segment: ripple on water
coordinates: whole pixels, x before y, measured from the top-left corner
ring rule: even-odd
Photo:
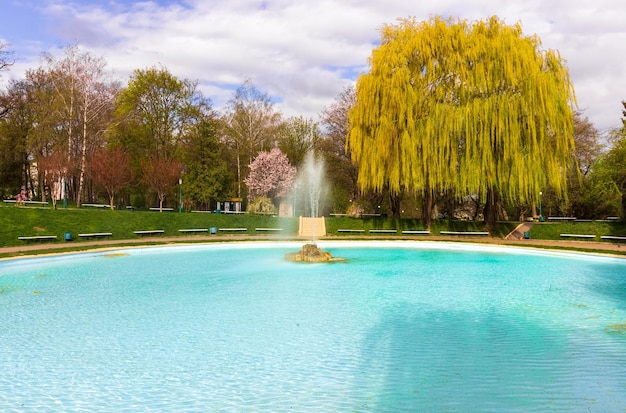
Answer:
[[[99,254],[79,255],[71,262],[49,259],[23,261],[19,266],[3,263],[0,285],[12,286],[9,294],[0,294],[0,353],[0,411],[148,411],[357,411],[361,412],[430,411],[540,411],[623,410],[626,406],[626,342],[622,327],[626,316],[626,306],[614,289],[620,288],[625,267],[623,261],[571,259],[548,255],[480,254],[470,251],[445,252],[409,248],[391,249],[330,249],[333,255],[349,258],[347,265],[303,266],[281,261],[288,248],[273,250],[256,246],[248,250],[244,263],[237,248],[162,248],[123,251],[116,255],[124,259],[102,260]]]

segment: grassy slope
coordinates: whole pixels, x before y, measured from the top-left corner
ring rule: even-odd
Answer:
[[[113,233],[112,239],[120,240],[137,238],[133,231],[139,230],[162,229],[165,236],[180,236],[179,229],[190,228],[214,228],[246,227],[246,234],[255,234],[255,228],[283,228],[282,235],[296,235],[298,230],[298,218],[286,218],[244,215],[164,212],[88,209],[61,209],[6,206],[0,205],[0,246],[8,246],[23,245],[23,241],[18,240],[18,236],[49,235],[57,235],[61,241],[64,233],[71,232],[76,239],[77,233],[109,232]],[[598,236],[605,235],[626,236],[626,224],[611,222],[566,222],[552,223],[548,222],[535,225],[531,231],[531,239],[561,239],[560,233],[593,234]],[[386,229],[409,230],[424,229],[424,225],[416,219],[368,218],[358,219],[343,217],[326,218],[327,233],[338,236],[346,235],[337,232],[339,228],[364,229],[366,234],[368,229]],[[483,222],[459,221],[434,221],[431,226],[431,234],[436,235],[442,230],[471,231],[484,231]],[[492,236],[502,238],[516,227],[516,222],[499,223]]]
[[[23,245],[23,241],[18,240],[18,236],[57,235],[61,241],[65,232],[71,232],[76,239],[78,233],[112,232],[112,239],[130,239],[137,238],[133,231],[159,229],[164,231],[164,236],[180,236],[179,229],[198,228],[247,228],[247,234],[255,234],[255,228],[262,227],[282,228],[285,234],[297,234],[298,228],[297,219],[272,217],[223,214],[191,213],[136,211],[113,211],[106,209],[59,209],[26,207],[26,208],[0,207],[0,246]]]

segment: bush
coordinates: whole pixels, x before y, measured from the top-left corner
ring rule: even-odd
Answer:
[[[253,214],[259,214],[272,215],[277,213],[277,210],[270,198],[264,197],[256,197],[253,201],[249,203],[247,208],[247,212]]]
[[[365,209],[363,205],[361,203],[357,202],[352,202],[348,208],[347,212],[347,216],[353,218],[361,218],[364,213],[365,213]]]

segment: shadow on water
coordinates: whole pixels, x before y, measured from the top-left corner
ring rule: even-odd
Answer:
[[[380,322],[368,334],[362,346],[362,371],[371,372],[360,387],[367,393],[360,411],[503,411],[543,411],[547,408],[557,411],[579,411],[597,403],[596,397],[584,381],[587,377],[577,377],[577,364],[583,364],[583,370],[590,367],[579,360],[569,360],[575,352],[565,333],[545,328],[528,320],[503,315],[491,309],[479,313],[427,311],[422,312],[407,304],[386,312]],[[561,370],[564,365],[570,365],[569,370]]]

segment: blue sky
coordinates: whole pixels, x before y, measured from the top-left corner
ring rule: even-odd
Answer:
[[[0,87],[4,86],[9,79],[22,77],[26,70],[40,66],[43,51],[60,57],[65,46],[77,43],[82,49],[105,59],[114,76],[125,83],[133,70],[163,65],[178,77],[198,80],[202,91],[211,98],[217,110],[232,96],[234,88],[248,78],[260,89],[273,97],[277,108],[287,116],[301,116],[316,118],[320,111],[331,103],[347,85],[354,84],[357,74],[367,70],[367,60],[379,38],[379,27],[407,17],[426,19],[433,15],[474,20],[496,15],[510,24],[520,22],[526,35],[538,34],[546,49],[557,49],[567,61],[580,108],[602,133],[621,124],[621,101],[626,99],[626,3],[622,0],[428,0],[419,2],[402,0],[181,0],[136,1],[123,0],[4,0],[0,6],[0,39],[8,44],[18,60],[10,71],[0,74]]]

